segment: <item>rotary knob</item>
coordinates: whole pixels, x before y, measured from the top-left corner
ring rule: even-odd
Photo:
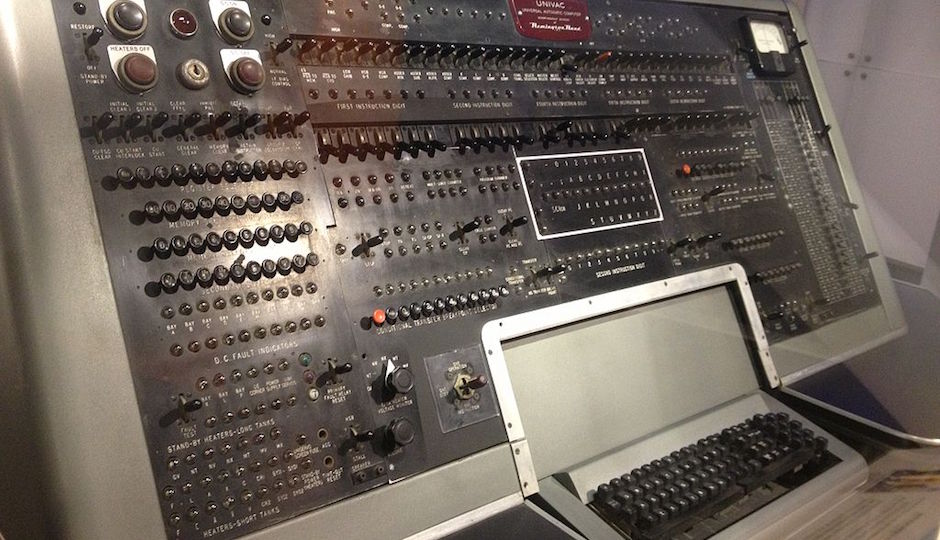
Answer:
[[[388,360],[385,365],[382,376],[384,399],[389,400],[399,394],[407,394],[413,390],[415,381],[413,373],[409,369],[402,366],[396,366],[392,360]]]
[[[134,92],[144,92],[151,89],[156,85],[158,76],[157,67],[155,62],[150,57],[140,53],[132,53],[123,57],[119,62],[117,66],[117,76],[122,85],[128,90]]]
[[[218,26],[223,39],[233,44],[240,44],[250,40],[254,33],[254,27],[250,15],[241,9],[232,7],[225,10],[220,14],[218,21]]]
[[[248,94],[256,92],[264,86],[266,78],[265,70],[261,63],[254,59],[249,57],[241,57],[230,65],[229,72],[233,86],[240,92]]]
[[[131,40],[138,38],[144,34],[147,26],[147,15],[143,8],[138,3],[131,1],[126,0],[113,2],[106,11],[106,19],[109,27],[116,36],[122,39]]]

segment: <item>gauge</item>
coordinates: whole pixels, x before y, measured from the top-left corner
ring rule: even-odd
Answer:
[[[749,25],[754,41],[755,48],[757,52],[765,54],[775,52],[782,54],[788,54],[789,50],[782,26],[778,23],[756,20],[750,20]]]
[[[768,76],[782,76],[791,74],[795,72],[795,60],[789,45],[787,32],[782,21],[746,17],[741,20],[741,24],[747,46],[752,67],[756,74]]]

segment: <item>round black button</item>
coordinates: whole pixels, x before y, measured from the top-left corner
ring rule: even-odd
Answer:
[[[391,389],[400,394],[406,394],[412,390],[414,385],[414,377],[410,370],[403,368],[399,368],[389,375],[388,382]]]
[[[391,440],[396,446],[405,446],[412,443],[415,437],[415,428],[410,420],[402,418],[393,421],[388,427],[388,433]]]
[[[127,29],[136,31],[141,29],[145,23],[145,15],[141,8],[133,2],[126,1],[118,3],[115,7],[114,12],[115,20],[123,27]]]
[[[243,43],[251,38],[254,32],[253,24],[250,16],[244,11],[238,8],[229,8],[222,12],[219,18],[219,28],[223,38],[233,44]]]
[[[134,2],[125,0],[114,2],[110,5],[106,12],[106,19],[111,30],[117,37],[128,40],[136,39],[141,36],[145,32],[147,24],[147,17],[146,13],[141,6]]]

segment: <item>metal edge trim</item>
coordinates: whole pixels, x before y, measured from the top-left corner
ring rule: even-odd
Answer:
[[[668,0],[666,1],[688,4],[702,4],[707,6],[732,7],[767,11],[784,12],[788,11],[787,0]]]
[[[538,493],[538,479],[535,470],[529,446],[527,440],[522,440],[510,445],[513,455],[514,462],[519,475],[520,485],[523,496],[528,497]]]
[[[864,343],[857,347],[846,351],[838,355],[787,375],[782,378],[781,382],[781,386],[790,385],[836,365],[843,363],[858,355],[888,343],[905,335],[907,329],[898,329],[873,340]]]
[[[904,440],[927,446],[940,447],[940,438],[927,438],[900,431],[875,422],[827,403],[788,387],[782,387],[781,391],[796,398],[826,410],[855,421],[864,425]]]

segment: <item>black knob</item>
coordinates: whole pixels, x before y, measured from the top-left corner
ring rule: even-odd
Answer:
[[[389,361],[385,369],[393,368],[385,374],[384,380],[386,389],[391,396],[398,394],[406,394],[412,391],[414,387],[414,375],[409,369],[402,367],[396,367]]]
[[[252,36],[254,32],[254,27],[250,16],[244,11],[238,8],[228,8],[221,13],[218,21],[220,32],[225,40],[233,44],[238,44],[248,41]]]
[[[146,13],[141,6],[134,2],[128,1],[116,1],[111,4],[106,11],[106,20],[113,33],[121,39],[130,40],[138,38],[145,32],[147,25],[147,17]]]
[[[409,445],[414,441],[416,433],[415,427],[411,421],[405,418],[399,418],[391,422],[386,429],[386,435],[388,443],[394,447],[401,447]]]

